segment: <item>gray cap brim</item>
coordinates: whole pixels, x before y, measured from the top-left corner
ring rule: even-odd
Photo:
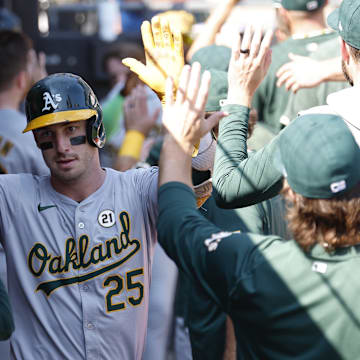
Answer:
[[[338,31],[339,29],[339,8],[337,8],[328,15],[327,19],[327,23],[333,30]]]

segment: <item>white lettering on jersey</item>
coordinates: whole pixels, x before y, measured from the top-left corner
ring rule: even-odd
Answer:
[[[312,266],[312,271],[324,274],[325,272],[326,274],[327,268],[327,264],[323,262],[314,262]]]
[[[59,94],[52,95],[48,92],[46,92],[43,94],[43,98],[45,102],[45,105],[42,111],[46,110],[50,110],[50,105],[54,110],[58,108],[58,104],[55,103],[54,100],[58,102],[62,101],[61,95]]]
[[[100,225],[106,228],[108,228],[114,225],[115,223],[115,215],[113,211],[111,210],[103,210],[98,216],[98,221]]]

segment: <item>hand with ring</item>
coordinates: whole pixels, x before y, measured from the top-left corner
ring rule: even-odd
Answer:
[[[271,51],[270,47],[272,39],[273,32],[269,29],[262,38],[263,32],[260,26],[254,30],[250,25],[246,28],[242,41],[239,34],[233,45],[231,58],[229,66],[228,77],[228,103],[233,104],[238,104],[246,106],[250,108],[253,95],[268,71],[271,61]]]

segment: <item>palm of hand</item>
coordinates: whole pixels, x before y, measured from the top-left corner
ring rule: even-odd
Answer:
[[[173,49],[165,48],[153,48],[151,51],[145,50],[146,52],[147,63],[146,64],[146,71],[138,76],[157,93],[163,95],[165,94],[165,87],[167,77],[173,77],[175,85],[175,90],[178,85],[178,80],[180,76],[182,69],[184,65],[184,58],[179,56]]]

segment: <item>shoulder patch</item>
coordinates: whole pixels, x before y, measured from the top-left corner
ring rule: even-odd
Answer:
[[[211,238],[205,240],[204,243],[206,247],[207,247],[209,252],[215,251],[217,249],[218,245],[222,239],[229,236],[233,234],[232,232],[220,232],[211,235]]]

